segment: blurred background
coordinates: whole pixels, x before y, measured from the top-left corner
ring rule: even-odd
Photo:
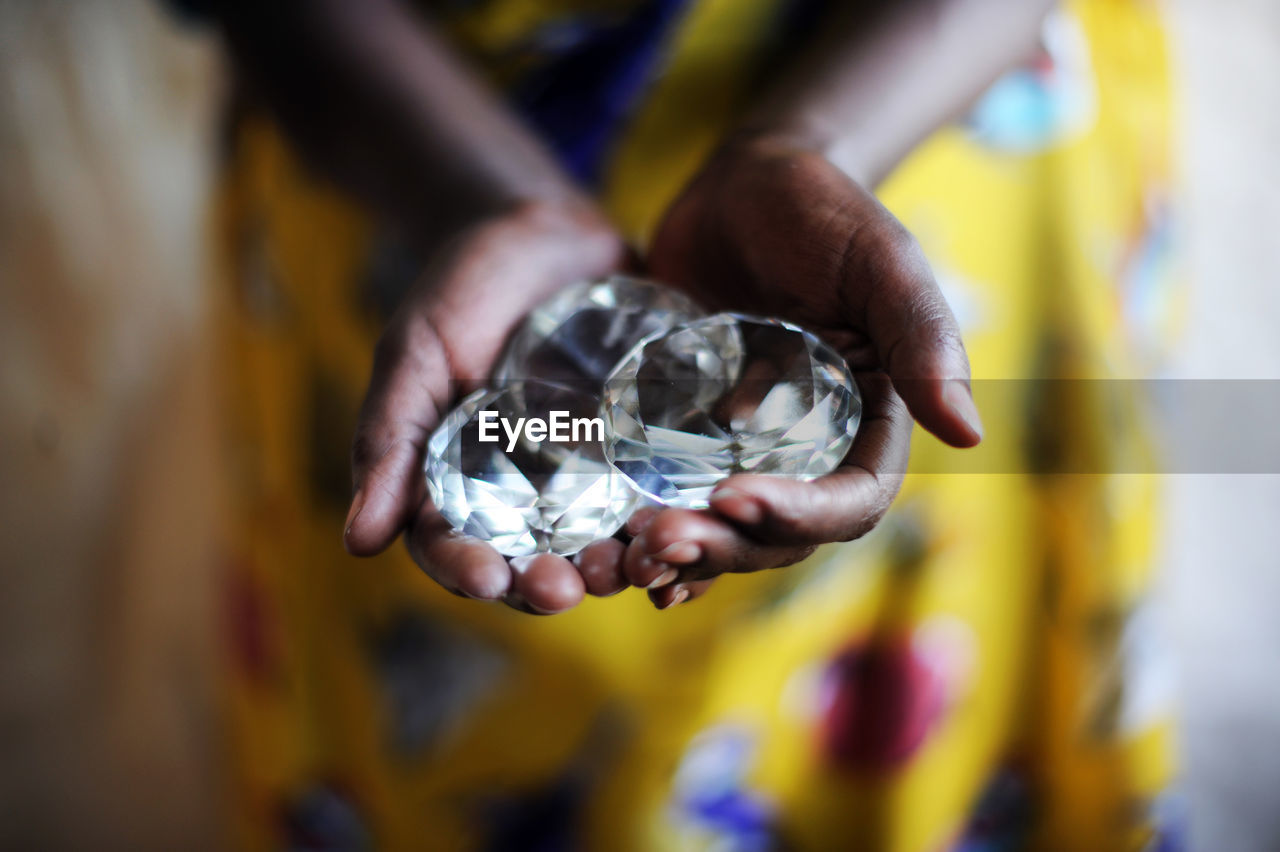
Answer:
[[[213,696],[209,693],[213,593],[205,560],[219,529],[212,407],[219,374],[211,362],[208,212],[220,150],[219,112],[225,100],[226,68],[210,33],[179,24],[157,4],[140,0],[23,2],[0,1],[0,489],[0,820],[78,836],[85,826],[118,838],[189,838],[221,793],[217,775],[192,769],[218,765]],[[1255,852],[1280,848],[1280,554],[1271,538],[1280,510],[1280,475],[1167,475],[1159,611],[1175,649],[1184,774],[1193,849]],[[1172,32],[1179,110],[1177,146],[1182,174],[1178,255],[1191,284],[1191,303],[1174,377],[1280,380],[1280,109],[1280,5],[1271,0],[1172,0],[1164,4]],[[164,803],[137,819],[136,802]],[[129,785],[114,783],[126,766]]]
[[[1199,475],[1164,477],[1169,503],[1160,601],[1177,658],[1185,771],[1195,849],[1280,849],[1280,819],[1272,790],[1280,789],[1280,622],[1272,608],[1280,596],[1280,555],[1265,533],[1280,509],[1280,475]],[[1182,161],[1183,258],[1191,286],[1189,319],[1175,368],[1176,376],[1191,378],[1280,379],[1280,338],[1274,332],[1280,313],[1280,242],[1267,235],[1280,220],[1279,167],[1272,153],[1280,143],[1280,115],[1256,106],[1280,100],[1280,6],[1261,0],[1244,0],[1219,4],[1178,0],[1168,4],[1181,100],[1178,143]],[[1230,432],[1230,413],[1222,412],[1223,430]]]

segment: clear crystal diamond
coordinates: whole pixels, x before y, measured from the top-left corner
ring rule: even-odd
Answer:
[[[850,447],[860,419],[862,400],[846,363],[830,346],[797,326],[785,322],[735,314],[720,314],[682,324],[638,344],[606,379],[604,398],[607,458],[645,494],[667,505],[702,508],[718,480],[735,473],[768,473],[808,479],[830,472],[841,462]]]
[[[497,387],[529,377],[583,387],[599,387],[621,358],[642,338],[703,314],[694,303],[679,292],[644,280],[616,275],[595,283],[587,282],[565,289],[534,309],[511,337],[492,376]]]
[[[611,536],[624,522],[639,497],[629,483],[605,461],[599,432],[580,429],[571,441],[531,441],[523,430],[512,449],[503,426],[497,425],[498,442],[480,441],[481,412],[491,411],[514,427],[519,418],[539,417],[547,420],[550,410],[528,410],[526,398],[558,399],[559,410],[599,417],[598,399],[573,388],[553,386],[531,380],[494,391],[482,390],[467,397],[446,418],[429,440],[425,465],[427,483],[433,503],[457,531],[485,540],[505,555],[518,556],[541,552],[573,554],[593,541]]]

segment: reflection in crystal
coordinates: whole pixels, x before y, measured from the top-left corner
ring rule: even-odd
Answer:
[[[680,292],[643,280],[616,275],[595,283],[586,282],[563,290],[534,309],[510,339],[492,376],[497,386],[529,377],[576,386],[581,383],[598,388],[620,359],[645,336],[668,329],[679,323],[702,315],[696,305]]]
[[[508,434],[499,426],[497,441],[480,441],[480,411],[493,411],[513,424],[521,418],[549,418],[552,409],[529,409],[527,399],[557,399],[565,411],[598,413],[597,400],[578,389],[530,380],[495,391],[476,391],[450,413],[428,442],[426,477],[432,501],[456,530],[487,541],[503,554],[515,556],[541,552],[573,554],[594,540],[610,537],[624,522],[638,497],[634,491],[604,460],[599,435],[580,429],[577,440],[534,442],[524,432],[509,451]]]
[[[610,375],[605,385],[606,457],[647,495],[673,506],[702,507],[717,482],[732,473],[770,473],[808,479],[833,471],[847,453],[861,416],[861,399],[844,359],[815,336],[789,323],[734,314],[722,314],[686,323],[637,345]]]

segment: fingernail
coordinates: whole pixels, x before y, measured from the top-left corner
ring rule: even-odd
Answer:
[[[677,569],[673,568],[669,568],[663,572],[645,588],[651,590],[665,586],[675,581],[679,573]]]
[[[959,380],[949,380],[944,383],[943,396],[944,401],[954,414],[962,419],[980,441],[983,436],[983,426],[970,389],[967,384]]]
[[[682,589],[677,591],[669,602],[658,609],[665,610],[673,607],[687,600],[690,594],[688,589]]]
[[[711,506],[719,513],[737,522],[750,525],[759,523],[763,517],[763,509],[757,499],[733,488],[723,488],[714,492],[710,499]]]
[[[683,541],[672,544],[651,556],[656,560],[664,563],[688,564],[698,561],[702,554],[702,548],[698,543],[691,541]]]
[[[344,529],[344,538],[350,534],[352,527],[362,511],[364,503],[364,493],[362,488],[356,492],[349,510]]]

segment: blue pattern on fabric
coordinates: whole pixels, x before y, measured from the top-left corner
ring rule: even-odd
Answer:
[[[561,33],[568,46],[516,85],[511,96],[515,108],[534,126],[573,176],[593,184],[601,171],[606,152],[656,74],[666,37],[689,0],[650,0],[619,22],[567,22],[562,26],[589,28],[587,32]]]

